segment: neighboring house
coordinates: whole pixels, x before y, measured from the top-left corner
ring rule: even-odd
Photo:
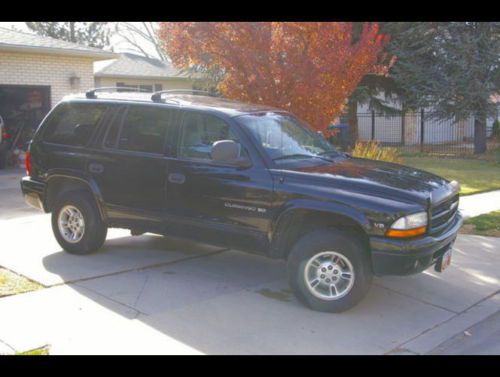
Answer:
[[[155,91],[173,89],[194,89],[200,81],[181,72],[173,67],[170,63],[129,53],[122,53],[118,59],[96,62],[94,65],[95,87],[117,87],[121,86],[134,87],[149,91]]]
[[[99,60],[117,58],[117,54],[68,42],[61,40],[8,29],[0,28],[0,114],[3,118],[7,127],[14,133],[20,129],[34,129],[40,122],[49,110],[66,95],[84,91],[94,86],[93,63]]]
[[[359,136],[361,140],[370,140],[374,132],[374,139],[384,143],[393,144],[402,144],[404,139],[404,145],[416,145],[421,143],[422,129],[422,119],[420,111],[414,112],[407,112],[403,120],[401,115],[389,116],[385,116],[378,114],[373,115],[367,105],[358,105],[358,124]],[[467,142],[471,142],[474,137],[474,118],[472,117],[459,121],[447,120],[440,121],[426,118],[424,114],[428,114],[430,109],[426,109],[424,112],[423,124],[424,128],[423,139],[424,144],[450,144]],[[487,137],[491,136],[493,121],[498,118],[498,111],[496,117],[487,119]],[[389,104],[396,108],[400,108],[400,104],[395,101]],[[492,101],[500,105],[493,97]]]

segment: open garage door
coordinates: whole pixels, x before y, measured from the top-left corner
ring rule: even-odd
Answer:
[[[34,132],[38,126],[50,109],[50,86],[0,85],[0,114],[4,123],[0,147],[0,160],[5,159],[15,151],[24,151]]]

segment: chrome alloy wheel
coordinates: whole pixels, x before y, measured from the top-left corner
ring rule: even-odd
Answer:
[[[85,230],[85,224],[83,216],[79,209],[71,205],[67,205],[62,208],[59,213],[58,220],[58,225],[59,231],[64,240],[70,243],[75,243],[79,242],[82,238],[84,234]]]
[[[352,288],[354,284],[354,269],[350,261],[342,254],[332,251],[324,251],[313,256],[306,264],[304,272],[305,283],[311,294],[320,299],[325,300],[336,300],[346,295]]]

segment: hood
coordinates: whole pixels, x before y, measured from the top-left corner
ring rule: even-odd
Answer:
[[[450,195],[456,189],[445,179],[428,172],[397,164],[373,160],[350,158],[339,158],[321,165],[311,166],[295,166],[282,169],[284,174],[288,171],[307,175],[306,179],[314,179],[325,180],[340,187],[385,196],[395,196],[411,200],[424,201],[431,197],[432,202],[437,202]]]

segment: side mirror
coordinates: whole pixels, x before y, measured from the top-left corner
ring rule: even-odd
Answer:
[[[215,162],[234,165],[238,167],[249,167],[251,164],[247,158],[241,157],[241,145],[233,140],[219,140],[214,143],[212,147],[211,156],[213,161]]]

